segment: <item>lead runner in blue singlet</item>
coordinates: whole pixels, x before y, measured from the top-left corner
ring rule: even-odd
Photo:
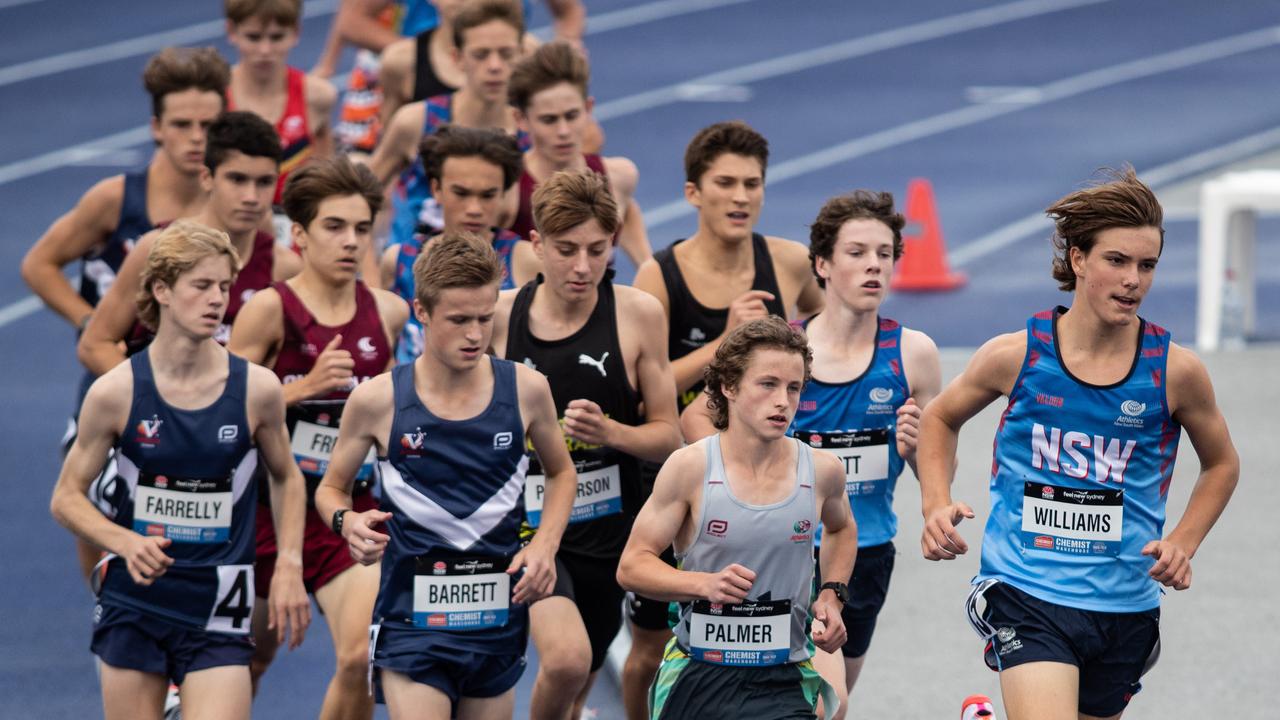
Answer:
[[[918,454],[925,525],[920,547],[928,560],[952,559],[968,550],[955,526],[974,511],[949,495],[958,434],[963,423],[1003,394],[1010,399],[996,432],[991,483],[992,505],[982,544],[981,568],[969,600],[970,622],[986,642],[985,662],[998,672],[1009,720],[1066,720],[1119,717],[1159,653],[1160,585],[1183,591],[1192,585],[1191,560],[1229,500],[1238,479],[1239,461],[1204,366],[1192,352],[1172,343],[1168,332],[1136,314],[1152,283],[1163,245],[1162,209],[1152,191],[1129,168],[1102,183],[1065,196],[1045,211],[1055,222],[1053,275],[1062,290],[1073,292],[1072,305],[1035,313],[1023,331],[997,336],[979,349],[963,373],[924,410]],[[1202,468],[1184,515],[1172,531],[1164,533],[1165,511],[1180,431],[1190,436]]]
[[[555,554],[571,513],[577,478],[559,426],[555,403],[546,378],[528,367],[488,356],[502,265],[487,236],[445,233],[415,264],[415,311],[424,328],[424,352],[414,361],[359,385],[348,399],[330,466],[316,494],[316,508],[346,540],[353,556],[364,564],[383,561],[371,645],[374,670],[392,718],[494,720],[512,717],[515,685],[523,671],[528,628],[528,605],[550,594],[556,581]],[[545,470],[546,490],[539,532],[527,545],[520,545],[521,504],[527,467],[526,442],[531,442]],[[376,448],[382,497],[381,509],[352,511],[351,485],[370,448]]]
[[[250,661],[256,492],[254,472],[259,456],[268,467],[281,551],[270,594],[270,622],[280,641],[292,629],[292,646],[298,645],[309,622],[309,606],[302,583],[301,552],[305,490],[303,478],[290,453],[281,387],[274,375],[229,353],[212,339],[223,318],[239,259],[226,233],[192,223],[176,222],[154,239],[143,274],[139,316],[157,333],[152,344],[93,383],[84,403],[80,433],[65,462],[50,506],[56,519],[81,538],[108,551],[94,621],[92,650],[100,659],[104,714],[109,720],[160,716],[170,679],[179,686],[183,706],[199,717],[248,718],[251,700]],[[85,492],[114,445],[124,490],[110,520],[89,502]]]
[[[824,311],[802,322],[814,354],[813,379],[806,384],[789,433],[812,447],[824,449],[840,458],[845,469],[846,491],[858,525],[858,553],[842,613],[848,637],[838,657],[822,652],[815,655],[814,665],[837,690],[843,708],[823,715],[829,720],[844,718],[847,698],[860,674],[886,596],[895,561],[898,520],[893,508],[896,481],[906,465],[914,466],[921,409],[940,392],[940,372],[937,348],[928,336],[880,315],[895,263],[904,248],[901,233],[906,220],[895,210],[890,193],[860,190],[828,199],[810,228],[810,258],[815,278],[824,290]],[[712,413],[705,402],[694,402],[681,417],[687,439],[691,441],[713,434]]]

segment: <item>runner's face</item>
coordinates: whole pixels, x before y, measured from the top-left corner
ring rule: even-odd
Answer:
[[[699,210],[699,224],[714,236],[726,241],[742,241],[750,238],[762,207],[764,195],[764,182],[762,166],[756,158],[724,152],[713,161],[697,183],[686,183],[685,190],[686,199]]]
[[[272,158],[249,156],[237,151],[232,151],[211,176],[205,176],[206,189],[210,192],[210,208],[227,233],[240,234],[249,232],[260,226],[270,209],[277,178],[277,165]]]
[[[415,311],[424,328],[425,352],[431,352],[436,360],[455,371],[464,371],[475,367],[483,357],[491,342],[494,315],[498,294],[498,283],[468,288],[449,288],[441,291],[434,307],[429,315],[415,299]]]
[[[330,196],[319,203],[316,216],[306,229],[297,223],[293,224],[293,240],[301,249],[307,269],[338,285],[354,280],[358,271],[358,260],[367,250],[370,244],[373,221],[371,211],[365,199],[361,195]]]
[[[531,135],[533,150],[556,166],[565,166],[581,156],[583,136],[588,123],[591,104],[572,84],[561,83],[533,95],[525,112],[516,114],[521,128]]]
[[[730,427],[740,424],[768,440],[784,437],[797,410],[804,379],[804,360],[799,354],[774,348],[761,348],[752,351],[745,371],[736,389],[724,389],[729,402]]]
[[[195,176],[200,174],[203,167],[208,129],[223,109],[223,101],[218,93],[192,88],[167,94],[161,100],[161,116],[151,120],[153,139],[175,168],[185,174]]]
[[[828,303],[839,302],[856,311],[876,311],[885,298],[893,269],[893,231],[881,221],[869,218],[859,218],[844,222],[838,232],[830,258],[816,258],[817,273],[826,283]]]
[[[493,20],[468,30],[463,34],[464,46],[458,49],[458,62],[466,78],[466,86],[484,100],[493,103],[507,103],[507,86],[515,63],[520,57],[520,38],[515,28],[500,20]]]
[[[533,235],[533,249],[543,265],[547,286],[565,301],[574,302],[592,298],[606,271],[612,248],[612,238],[604,232],[597,220],[593,218],[586,222],[557,235],[545,237],[535,231]]]
[[[189,270],[179,275],[172,288],[161,282],[152,284],[152,291],[161,308],[161,323],[173,323],[183,330],[202,339],[213,337],[220,325],[226,310],[232,279],[232,274],[229,258],[222,254],[205,257]]]
[[[497,225],[504,195],[502,168],[478,156],[464,157],[449,157],[443,163],[440,182],[432,181],[432,194],[441,205],[445,231],[463,231],[487,234]]]
[[[1077,277],[1076,299],[1083,299],[1104,321],[1118,325],[1128,325],[1136,320],[1139,306],[1152,284],[1161,249],[1161,235],[1159,229],[1154,227],[1109,228],[1098,233],[1092,249],[1086,254],[1075,248],[1070,250],[1072,265]]]
[[[228,40],[238,50],[241,64],[250,72],[256,75],[269,75],[280,70],[286,66],[288,54],[298,42],[298,33],[296,28],[284,26],[273,20],[266,20],[260,17],[252,17],[237,25],[228,24]]]

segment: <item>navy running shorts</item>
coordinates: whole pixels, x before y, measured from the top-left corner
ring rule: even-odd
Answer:
[[[516,686],[525,668],[524,646],[512,648],[513,653],[498,655],[466,652],[438,646],[423,646],[424,631],[405,630],[383,626],[378,634],[373,659],[374,669],[384,669],[399,673],[418,683],[430,686],[445,694],[455,706],[460,698],[485,698],[499,696]],[[383,697],[380,673],[374,672],[379,697]]]
[[[253,653],[253,646],[248,636],[235,635],[184,628],[131,608],[99,604],[95,609],[91,651],[107,665],[164,676],[180,687],[187,674],[209,668],[236,665],[248,666]]]

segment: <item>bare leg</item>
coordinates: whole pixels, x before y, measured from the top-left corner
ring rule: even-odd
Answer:
[[[845,666],[839,653],[829,653],[816,648],[813,658],[813,665],[825,681],[835,689],[840,702],[840,707],[834,711],[825,707],[820,698],[818,717],[827,720],[843,720],[847,712],[848,706],[848,693],[846,687],[846,680],[844,672]]]
[[[501,695],[489,698],[460,698],[457,716],[457,720],[513,720],[515,691],[513,687]]]
[[[183,720],[249,720],[252,701],[251,681],[249,667],[241,665],[229,665],[205,669],[187,674],[180,688]]]
[[[648,716],[648,693],[660,664],[665,646],[672,636],[671,630],[650,630],[639,628],[633,624],[630,628],[632,643],[623,671],[623,698],[628,720],[645,720]]]
[[[374,703],[367,681],[368,673],[368,631],[378,590],[380,567],[376,565],[354,565],[331,580],[316,592],[316,601],[324,611],[333,640],[337,665],[334,675],[328,687],[320,715],[321,720],[372,718]]]
[[[99,662],[104,714],[105,720],[161,720],[165,696],[169,683],[165,676],[115,667],[103,662]]]
[[[268,599],[261,597],[256,597],[254,605],[252,623],[252,633],[254,640],[254,652],[250,665],[250,669],[253,695],[257,693],[261,679],[272,662],[278,650],[278,645],[275,632],[268,629]]]
[[[1001,671],[1000,677],[1003,700],[1008,720],[1077,720],[1079,669],[1070,664],[1054,662],[1031,662]]]
[[[380,672],[382,687],[391,720],[450,720],[452,707],[449,698],[441,691],[431,686],[415,682],[405,675],[381,668]]]
[[[551,596],[533,604],[529,609],[531,637],[539,657],[539,667],[530,702],[530,720],[567,720],[574,704],[587,683],[590,670],[591,648],[585,627],[574,602],[566,597]]]
[[[590,691],[596,680],[599,671],[589,674],[585,685],[574,702],[571,714],[569,716],[571,720],[577,720],[582,717]]]

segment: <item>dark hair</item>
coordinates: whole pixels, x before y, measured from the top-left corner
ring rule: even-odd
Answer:
[[[568,83],[578,90],[584,99],[588,96],[590,73],[588,61],[576,48],[564,41],[555,41],[541,46],[517,64],[509,81],[508,92],[509,103],[522,112],[526,111],[534,94],[563,83]]]
[[[591,170],[577,171],[559,171],[536,188],[531,198],[532,212],[535,227],[542,236],[561,234],[593,219],[597,221],[605,235],[611,237],[617,232],[620,223],[617,204],[605,179]]]
[[[759,349],[773,349],[799,354],[804,360],[804,383],[810,380],[813,354],[803,330],[789,324],[782,318],[771,315],[739,326],[729,333],[717,348],[713,361],[705,368],[703,373],[707,406],[712,410],[714,426],[719,430],[725,430],[728,426],[728,400],[723,391],[724,387],[737,388],[748,367],[753,352]]]
[[[827,199],[810,228],[809,257],[812,271],[820,287],[825,287],[825,280],[817,274],[816,259],[822,258],[830,261],[840,228],[848,221],[858,219],[878,220],[893,232],[893,256],[895,261],[902,256],[903,248],[902,230],[905,224],[905,217],[894,209],[894,197],[890,192],[873,191],[860,189]]]
[[[701,130],[695,135],[686,148],[684,159],[687,182],[699,184],[702,176],[716,159],[722,154],[734,154],[757,159],[761,166],[762,178],[767,167],[769,151],[767,139],[744,122],[735,120],[713,124]]]
[[[443,290],[454,288],[472,288],[493,285],[496,289],[504,274],[504,267],[493,246],[490,238],[474,233],[448,231],[430,242],[426,251],[420,254],[413,264],[413,273],[415,285],[415,298],[429,315],[432,311]]]
[[[501,168],[503,173],[503,186],[506,190],[516,183],[523,170],[523,155],[515,138],[500,130],[491,128],[469,128],[450,125],[445,125],[422,139],[419,149],[424,171],[428,179],[442,182],[443,165],[448,157],[479,157]]]
[[[468,0],[458,12],[453,21],[453,38],[455,46],[460,49],[464,46],[464,36],[466,31],[495,20],[501,20],[516,29],[518,38],[522,40],[525,33],[525,27],[522,4],[516,0]]]
[[[300,24],[302,11],[301,0],[224,0],[224,15],[233,25],[238,25],[254,17],[260,17],[267,21],[273,21],[284,27],[297,28]]]
[[[222,98],[224,107],[227,87],[230,81],[230,67],[214,47],[194,48],[166,47],[149,59],[143,72],[143,83],[152,100],[152,116],[158,119],[163,115],[163,98],[169,94],[192,89],[216,93]]]
[[[278,166],[283,155],[279,137],[272,125],[254,113],[243,111],[228,111],[221,114],[211,125],[208,131],[205,158],[205,165],[213,174],[232,151],[237,151],[247,156],[271,158]]]
[[[1056,224],[1051,240],[1053,246],[1052,277],[1059,282],[1060,290],[1071,291],[1076,288],[1076,275],[1071,264],[1070,249],[1077,248],[1086,255],[1092,250],[1099,232],[1112,228],[1130,228],[1151,227],[1159,229],[1162,253],[1164,236],[1162,207],[1150,187],[1138,179],[1133,168],[1127,165],[1120,170],[1105,168],[1099,171],[1100,182],[1065,196],[1046,208],[1045,212]]]
[[[286,215],[294,222],[298,223],[304,228],[308,228],[317,215],[319,206],[326,198],[359,195],[367,202],[372,218],[376,217],[384,198],[383,189],[368,166],[353,163],[344,155],[311,162],[290,174],[283,191],[282,202]]]

